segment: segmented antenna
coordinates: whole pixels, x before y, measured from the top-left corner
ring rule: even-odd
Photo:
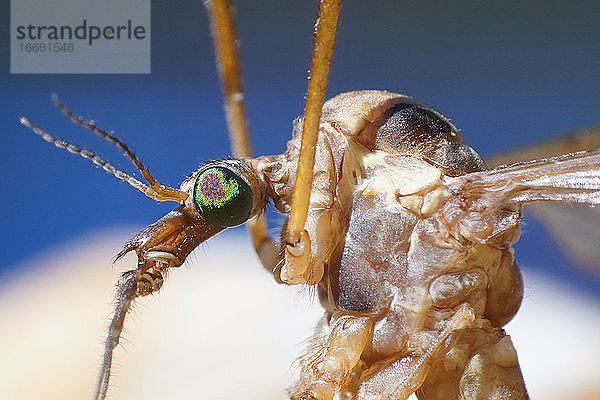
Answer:
[[[97,127],[91,122],[77,116],[59,100],[57,96],[53,93],[52,98],[57,107],[71,119],[74,123],[90,130],[111,143],[116,145],[134,164],[146,179],[150,186],[146,185],[140,181],[120,170],[91,151],[84,149],[66,141],[55,137],[23,116],[20,120],[21,123],[43,138],[43,139],[59,148],[63,148],[74,154],[77,154],[84,158],[89,159],[95,164],[101,167],[118,178],[128,183],[133,187],[150,197],[158,201],[173,201],[182,202],[186,200],[188,195],[183,191],[163,185],[156,181],[147,169],[127,146],[127,145],[115,136]]]

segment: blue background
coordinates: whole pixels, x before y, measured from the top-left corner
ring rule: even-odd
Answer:
[[[107,143],[71,123],[51,104],[50,93],[55,92],[80,115],[97,120],[100,127],[115,130],[133,149],[161,182],[176,186],[204,160],[226,156],[230,153],[206,13],[199,1],[152,2],[152,73],[147,75],[42,75],[10,75],[9,70],[9,1],[0,2],[1,86],[0,99],[2,195],[2,214],[0,274],[18,273],[14,266],[71,239],[100,229],[122,225],[142,227],[163,216],[174,204],[158,204],[81,158],[53,148],[18,123],[23,114],[58,136],[89,148],[128,172],[134,172],[129,161]],[[467,142],[485,157],[519,145],[600,123],[600,4],[596,2],[566,3],[509,1],[496,4],[465,2],[346,2],[343,6],[327,97],[346,91],[371,88],[386,89],[415,96],[442,111],[461,129]],[[236,17],[241,46],[245,92],[255,154],[269,154],[282,152],[290,135],[292,120],[302,112],[316,5],[310,2],[239,1]],[[526,217],[523,237],[517,246],[518,262],[561,276],[590,291],[600,292],[600,278],[569,264],[536,221]]]

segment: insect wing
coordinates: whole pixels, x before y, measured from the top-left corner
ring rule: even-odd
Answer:
[[[583,266],[589,267],[600,273],[600,249],[597,245],[600,241],[600,209],[580,204],[535,204],[528,206],[543,223],[552,237],[561,248],[565,254]]]
[[[600,272],[600,249],[598,245],[600,238],[600,209],[583,204],[543,204],[532,204],[527,208],[544,224],[550,234],[566,254],[577,262]],[[536,143],[494,156],[485,161],[489,167],[494,167],[504,164],[510,164],[519,162],[581,151],[592,151],[600,147],[600,127],[596,126],[591,128],[568,134],[552,139]]]
[[[589,205],[596,205],[600,203],[600,150],[590,153],[576,153],[502,167],[486,171],[472,173],[454,179],[447,185],[451,191],[460,192],[463,197],[485,202],[486,209],[495,210],[510,206],[523,204],[528,202],[543,201],[581,203]]]
[[[582,151],[593,151],[600,148],[600,126],[596,126],[591,128],[565,134],[558,137],[537,142],[527,146],[521,147],[496,155],[485,160],[488,167],[493,168],[501,165],[505,165],[548,157],[552,157],[560,155]]]

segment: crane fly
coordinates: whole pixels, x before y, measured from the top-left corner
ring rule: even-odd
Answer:
[[[320,4],[304,118],[297,120],[286,153],[253,158],[249,147],[240,77],[229,5],[224,1],[207,2],[223,88],[229,129],[235,158],[213,161],[198,168],[178,189],[160,184],[123,141],[75,114],[56,97],[54,102],[70,119],[114,144],[129,157],[145,179],[145,183],[119,170],[94,153],[62,140],[25,118],[20,121],[51,143],[87,158],[153,199],[178,203],[174,210],[130,239],[117,257],[132,251],[138,256],[138,267],[123,273],[117,285],[116,308],[111,322],[96,391],[96,399],[104,399],[108,391],[113,357],[132,301],[160,290],[168,269],[180,266],[198,245],[226,228],[247,222],[254,246],[265,267],[282,284],[314,286],[326,311],[308,350],[300,359],[300,379],[290,390],[291,399],[403,399],[414,393],[421,399],[528,398],[512,340],[502,328],[516,313],[523,297],[523,283],[510,246],[518,239],[522,205],[531,202],[577,203],[594,206],[600,202],[600,155],[597,151],[551,154],[528,162],[529,149],[515,163],[504,165],[507,156],[491,163],[502,165],[489,170],[480,156],[466,144],[457,128],[441,113],[411,96],[380,90],[361,90],[341,94],[323,102],[338,16],[339,1],[326,0]],[[268,237],[262,212],[270,201],[279,212],[288,215],[279,240]],[[591,150],[598,146],[595,140],[583,145],[576,134],[577,150]]]

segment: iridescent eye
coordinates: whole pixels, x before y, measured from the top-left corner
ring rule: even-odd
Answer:
[[[199,173],[194,189],[194,201],[198,211],[205,220],[216,225],[227,227],[235,226],[243,223],[250,218],[253,205],[252,191],[248,183],[240,176],[227,168],[219,166],[209,167]]]

